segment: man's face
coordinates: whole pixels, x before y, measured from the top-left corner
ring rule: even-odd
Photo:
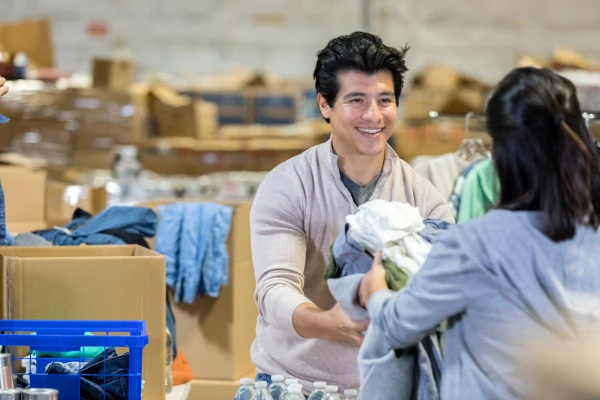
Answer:
[[[356,71],[348,71],[338,73],[339,92],[332,108],[329,106],[323,97],[319,95],[318,101],[323,116],[330,119],[335,150],[338,154],[347,156],[354,155],[378,155],[385,151],[387,141],[394,131],[396,119],[396,105],[392,75],[390,71],[381,71],[371,75]]]

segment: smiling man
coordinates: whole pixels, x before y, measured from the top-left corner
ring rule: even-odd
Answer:
[[[371,199],[406,202],[419,208],[424,218],[436,218],[453,221],[446,201],[436,189],[401,160],[387,143],[395,128],[397,107],[406,68],[404,59],[407,48],[397,49],[384,45],[378,36],[360,32],[332,39],[319,53],[314,76],[321,114],[331,125],[331,139],[281,164],[268,174],[258,191],[251,211],[251,237],[254,269],[257,284],[255,298],[258,308],[257,337],[250,350],[258,372],[257,379],[269,381],[272,373],[300,379],[306,394],[311,390],[313,381],[325,381],[345,389],[359,386],[357,353],[369,321],[351,321],[335,302],[323,277],[329,257],[329,248],[344,225],[346,216],[356,212],[359,205]]]

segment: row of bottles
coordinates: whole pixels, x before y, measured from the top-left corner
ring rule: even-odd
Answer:
[[[298,383],[298,379],[285,379],[280,375],[273,375],[270,387],[263,381],[259,381],[254,384],[251,378],[244,378],[240,380],[240,387],[235,396],[234,400],[305,400],[302,390],[302,385]],[[356,400],[358,393],[356,390],[345,390],[343,397],[338,394],[338,386],[328,385],[324,382],[314,382],[314,389],[307,400]]]

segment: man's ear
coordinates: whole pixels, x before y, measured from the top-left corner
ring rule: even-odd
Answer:
[[[331,111],[330,107],[328,103],[324,97],[319,93],[317,95],[317,102],[322,116],[326,119],[330,119]]]

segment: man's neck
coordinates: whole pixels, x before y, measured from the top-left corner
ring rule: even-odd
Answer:
[[[338,157],[338,166],[341,172],[354,182],[363,187],[372,181],[382,170],[385,158],[385,152],[372,156],[361,155],[343,151],[344,150],[338,151],[333,144],[333,150]]]

